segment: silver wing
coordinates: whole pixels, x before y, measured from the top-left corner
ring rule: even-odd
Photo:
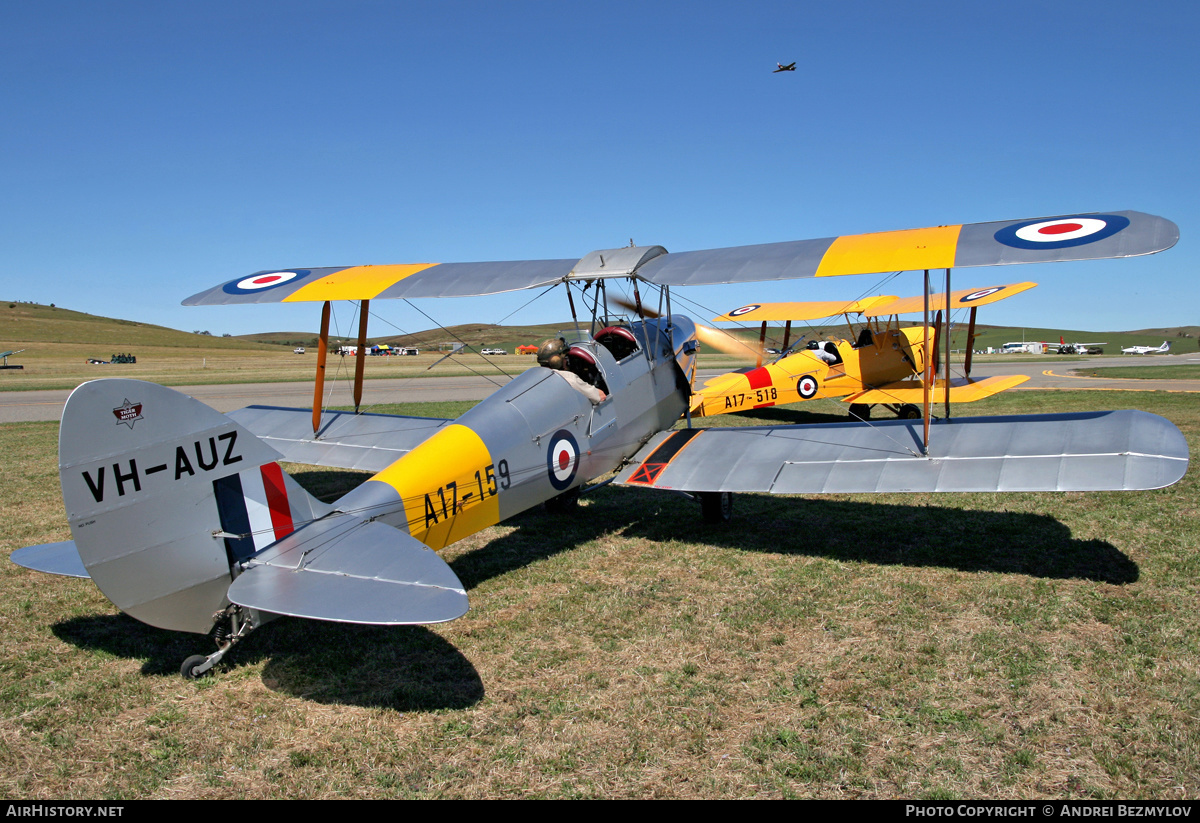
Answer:
[[[921,453],[922,421],[891,420],[873,423],[850,422],[807,426],[695,429],[662,433],[647,443],[617,478],[618,484],[698,492],[755,492],[781,494],[900,492],[984,492],[1125,490],[1162,488],[1179,480],[1186,471],[1189,453],[1183,434],[1166,419],[1139,410],[1086,413],[960,418],[931,422],[929,457]]]

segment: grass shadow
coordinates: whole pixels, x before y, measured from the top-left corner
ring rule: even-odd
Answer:
[[[890,565],[945,567],[971,572],[1015,573],[1050,579],[1082,579],[1115,584],[1135,583],[1139,576],[1138,565],[1107,540],[1074,540],[1068,527],[1050,515],[933,505],[851,501],[825,498],[786,498],[748,494],[735,496],[734,522],[716,527],[702,522],[698,505],[678,495],[609,486],[588,496],[588,505],[568,515],[551,515],[537,509],[509,522],[518,529],[456,559],[451,565],[469,590],[483,581],[610,533],[662,542],[673,541],[706,544],[747,551],[807,556]]]
[[[399,711],[432,711],[468,708],[484,698],[483,682],[470,662],[451,644],[432,631],[422,626],[372,627],[285,618],[268,623],[235,647],[217,668],[230,670],[266,659],[262,679],[267,688],[319,703],[395,709]],[[187,656],[216,650],[206,637],[153,628],[123,614],[78,617],[55,624],[51,630],[61,640],[81,648],[102,651],[117,657],[143,660],[141,674],[151,676],[179,676],[180,665]]]

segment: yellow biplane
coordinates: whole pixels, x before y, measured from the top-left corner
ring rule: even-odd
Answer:
[[[768,322],[786,321],[783,353],[773,362],[748,368],[711,378],[692,395],[691,415],[703,417],[823,398],[836,398],[848,404],[851,417],[869,419],[872,406],[882,405],[903,419],[919,419],[922,403],[961,403],[979,400],[1027,381],[1023,374],[972,379],[970,373],[977,307],[998,301],[1033,288],[1036,283],[1024,282],[954,292],[907,298],[882,295],[849,302],[830,301],[750,304],[716,317],[715,321],[757,321],[762,323],[761,347]],[[941,308],[952,309],[970,308],[963,377],[936,376],[949,356],[941,348],[950,341],[941,318]],[[829,318],[843,314],[849,327],[860,327],[855,340],[811,341],[805,349],[788,349],[792,322]],[[900,326],[899,316],[929,311],[931,306],[938,309],[932,324]]]

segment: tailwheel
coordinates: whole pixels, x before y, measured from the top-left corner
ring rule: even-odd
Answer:
[[[864,420],[869,420],[871,415],[871,406],[868,404],[851,404],[848,409],[848,413],[851,419]]]
[[[256,612],[250,612],[248,617],[239,606],[231,604],[213,617],[215,626],[213,637],[219,649],[211,655],[191,655],[183,661],[180,671],[184,679],[196,680],[210,672],[237,643],[257,627],[259,619]]]
[[[204,655],[192,655],[185,659],[181,667],[181,674],[185,680],[194,680],[198,679],[211,670],[211,665],[207,666],[203,665],[208,662],[208,657]]]
[[[707,523],[714,524],[728,523],[732,518],[733,507],[732,500],[732,492],[701,492],[696,494],[700,502],[703,520]]]

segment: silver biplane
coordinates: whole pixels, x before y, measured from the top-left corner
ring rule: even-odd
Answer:
[[[172,389],[124,378],[89,381],[73,391],[62,415],[59,458],[63,497],[74,540],[17,550],[12,560],[30,569],[90,578],[119,609],[152,626],[213,636],[218,651],[183,661],[183,675],[196,678],[212,668],[236,642],[275,615],[376,625],[437,623],[458,618],[469,608],[464,587],[436,550],[539,504],[565,500],[602,482],[685,493],[697,500],[709,520],[729,518],[733,493],[812,494],[853,492],[1078,491],[1151,489],[1173,484],[1186,472],[1188,449],[1180,431],[1164,418],[1133,411],[930,420],[928,397],[923,419],[715,429],[693,428],[688,412],[702,327],[671,310],[671,287],[942,268],[1139,256],[1174,246],[1179,230],[1169,221],[1135,211],[932,228],[679,253],[652,246],[595,251],[579,259],[270,270],[239,278],[190,297],[185,305],[311,301],[324,303],[313,410],[252,406],[226,416]],[[455,421],[320,410],[331,300],[358,301],[361,314],[354,398],[360,404],[369,302],[378,299],[480,295],[555,285],[593,288],[593,314],[563,336],[571,370],[604,393],[597,404],[550,367],[527,370]],[[278,466],[279,460],[375,472],[372,477],[331,505],[315,500]],[[631,285],[636,309],[627,321],[606,317],[605,289],[614,279]],[[654,312],[642,304],[641,289],[657,299]]]

